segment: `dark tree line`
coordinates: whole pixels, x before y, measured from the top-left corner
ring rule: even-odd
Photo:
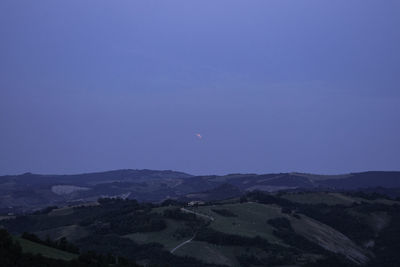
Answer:
[[[210,264],[206,264],[191,257],[182,257],[176,256],[165,250],[161,244],[155,243],[149,243],[140,245],[129,239],[114,235],[90,235],[78,241],[78,244],[83,251],[88,250],[96,251],[102,253],[109,253],[137,261],[145,260],[148,261],[148,266],[193,267],[198,267],[202,266],[206,267],[217,266]]]
[[[54,241],[49,238],[45,238],[47,239],[45,240],[40,239],[38,236],[34,235],[36,234],[24,232],[21,236],[23,238],[31,241],[37,243],[41,244],[58,249],[76,254],[79,254],[79,248],[73,244],[67,241],[68,240],[64,237]]]
[[[107,267],[111,265],[117,267],[135,267],[140,265],[125,259],[121,259],[117,261],[115,257],[111,255],[104,256],[93,252],[82,253],[78,258],[70,261],[52,259],[44,257],[40,254],[35,255],[28,253],[23,253],[20,244],[12,238],[12,236],[4,229],[0,229],[0,267],[27,267],[25,266],[34,267]]]

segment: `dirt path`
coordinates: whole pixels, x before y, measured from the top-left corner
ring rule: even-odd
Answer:
[[[195,234],[192,238],[183,242],[174,248],[170,251],[172,254],[178,249],[186,244],[190,243],[195,237]]]
[[[208,215],[199,213],[183,208],[181,208],[181,211],[184,212],[191,213],[201,217],[204,217],[212,221],[216,220],[212,217]],[[195,238],[196,234],[191,238],[183,242],[171,250],[170,252],[173,253],[178,249],[183,246],[189,243]]]
[[[216,220],[214,218],[214,217],[207,215],[199,213],[189,210],[185,208],[181,208],[181,211],[194,214],[196,215],[210,219],[212,221]]]

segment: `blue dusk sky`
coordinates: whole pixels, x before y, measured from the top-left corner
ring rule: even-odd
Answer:
[[[171,169],[196,174],[221,174],[241,172],[262,173],[295,171],[329,174],[373,170],[400,170],[400,1],[334,0],[108,0],[0,0],[0,175],[28,172],[68,174],[126,168],[141,169]]]

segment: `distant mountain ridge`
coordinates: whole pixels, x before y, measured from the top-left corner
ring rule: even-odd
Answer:
[[[346,174],[342,175],[322,175],[298,173],[255,174],[242,174],[195,176],[181,172],[173,171],[135,170],[128,169],[124,170],[68,175],[44,175],[28,173],[17,175],[0,176],[0,214],[12,212],[25,212],[53,205],[62,206],[94,201],[102,197],[115,197],[130,198],[148,202],[159,202],[168,198],[175,199],[197,199],[201,196],[207,195],[214,201],[221,194],[221,199],[227,196],[231,197],[242,192],[258,190],[272,192],[283,190],[350,190],[380,187],[385,188],[400,188],[400,172],[393,172],[376,171]],[[202,199],[207,200],[208,196]]]
[[[12,180],[20,182],[26,184],[36,184],[54,182],[54,179],[57,179],[57,182],[79,182],[83,184],[93,184],[111,181],[130,181],[137,180],[144,177],[147,179],[158,178],[184,178],[193,176],[182,172],[167,170],[160,171],[143,169],[144,170],[124,169],[120,169],[122,170],[117,170],[101,172],[86,173],[78,174],[64,175],[54,174],[56,175],[48,174],[40,174],[26,173],[19,175],[12,175],[0,176],[0,183],[4,179]]]

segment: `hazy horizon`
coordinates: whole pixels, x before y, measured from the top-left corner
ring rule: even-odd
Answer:
[[[302,174],[316,175],[327,176],[335,176],[346,175],[352,173],[380,172],[400,172],[400,171],[396,170],[368,170],[352,171],[345,173],[321,173],[301,172],[297,171],[277,172],[264,172],[260,173],[254,172],[245,172],[223,173],[191,173],[180,170],[162,169],[141,169],[124,168],[120,169],[101,170],[91,171],[78,172],[62,173],[42,173],[30,172],[7,174],[0,174],[0,176],[15,176],[27,174],[42,175],[79,175],[97,173],[111,172],[115,171],[134,170],[143,171],[141,170],[158,171],[171,171],[183,173],[190,175],[197,176],[206,176],[215,175],[219,176],[230,175],[237,175],[235,174],[241,175],[252,174],[259,175],[270,174],[289,173],[293,174],[297,173]]]
[[[400,171],[400,30],[400,1],[327,1],[323,0],[289,1],[238,0],[200,1],[169,0],[129,1],[54,1],[2,0],[0,6],[0,175],[26,173],[63,174],[82,173],[122,169],[165,169],[197,174],[301,172],[323,174],[339,174],[371,170]]]

